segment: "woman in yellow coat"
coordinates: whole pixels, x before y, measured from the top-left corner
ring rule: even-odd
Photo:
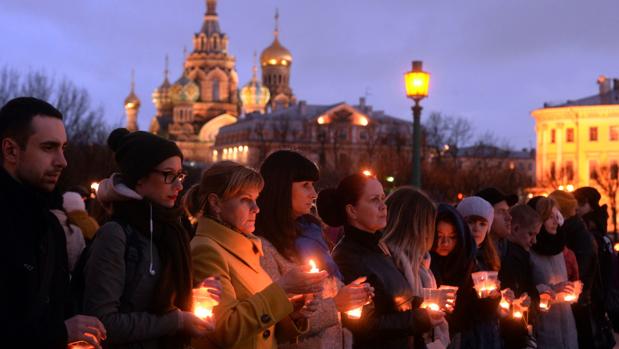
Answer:
[[[277,348],[277,342],[294,341],[297,336],[307,331],[309,325],[307,319],[316,304],[303,305],[303,299],[296,308],[289,299],[293,295],[309,294],[321,291],[322,280],[326,278],[326,272],[309,273],[303,268],[293,269],[274,282],[259,264],[262,251],[261,241],[253,235],[256,215],[259,211],[256,200],[263,186],[263,179],[257,172],[234,162],[224,161],[215,164],[203,173],[201,181],[188,192],[185,202],[190,214],[198,219],[196,235],[191,242],[191,250],[195,285],[209,276],[218,276],[222,285],[221,303],[214,308],[215,330],[204,338],[193,343],[194,348]]]

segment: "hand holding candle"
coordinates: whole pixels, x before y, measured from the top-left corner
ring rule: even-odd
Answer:
[[[480,298],[486,298],[496,294],[499,288],[498,272],[494,271],[479,271],[471,274],[474,284],[474,286]]]
[[[350,319],[358,319],[361,317],[363,305],[368,304],[374,295],[374,289],[367,283],[365,283],[367,277],[360,277],[339,290],[338,294],[334,297],[334,301],[339,312],[345,312]]]

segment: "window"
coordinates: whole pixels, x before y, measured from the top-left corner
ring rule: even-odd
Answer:
[[[595,179],[597,175],[597,162],[594,160],[590,160],[589,163],[589,178],[591,179]]]
[[[598,128],[596,127],[590,127],[589,130],[589,140],[592,141],[597,141],[598,139]]]
[[[609,131],[609,137],[610,141],[619,141],[619,126],[615,125],[614,126],[610,126]]]
[[[574,166],[573,161],[566,161],[565,169],[566,173],[567,180],[569,181],[573,181],[574,179]]]
[[[556,143],[556,131],[555,129],[551,129],[551,142],[552,144]]]
[[[567,128],[566,131],[566,142],[570,143],[574,142],[574,128]]]
[[[555,179],[556,177],[556,163],[553,161],[552,160],[550,167],[550,175],[551,179]]]
[[[619,176],[619,166],[617,162],[615,161],[613,161],[610,167],[610,178],[613,180],[617,180]]]
[[[219,101],[220,99],[220,83],[218,79],[214,79],[213,81],[212,96],[212,101]]]

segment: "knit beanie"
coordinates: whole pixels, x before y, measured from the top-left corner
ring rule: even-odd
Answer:
[[[478,216],[483,218],[487,220],[490,227],[493,223],[494,213],[494,209],[490,203],[480,197],[475,196],[471,196],[463,199],[456,208],[459,213],[465,218],[469,216]]]
[[[556,201],[563,216],[566,217],[570,217],[574,213],[577,206],[577,201],[572,194],[564,191],[559,190],[555,190],[548,196]]]
[[[590,207],[594,209],[599,207],[599,202],[601,199],[601,195],[598,190],[592,187],[582,187],[575,190],[573,194],[577,201],[582,205],[589,202]]]
[[[85,205],[84,201],[79,193],[73,192],[68,191],[63,194],[63,207],[66,212],[82,211],[86,211]]]
[[[111,133],[108,138],[107,143],[110,148],[115,154],[115,159],[120,169],[121,174],[126,185],[130,187],[134,187],[138,180],[149,174],[158,164],[171,157],[178,156],[183,160],[183,155],[181,151],[175,143],[171,141],[147,132],[141,131],[131,132],[124,128],[118,128]]]

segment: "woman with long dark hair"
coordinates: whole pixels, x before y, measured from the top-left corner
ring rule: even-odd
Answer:
[[[427,332],[444,321],[443,316],[431,317],[427,310],[418,308],[423,299],[414,296],[411,286],[396,264],[386,245],[381,243],[382,231],[387,224],[387,210],[384,191],[381,184],[376,178],[355,174],[344,178],[336,188],[321,191],[317,200],[318,212],[323,221],[332,226],[344,226],[344,236],[333,250],[333,257],[347,283],[361,277],[367,277],[367,281],[375,288],[375,296],[373,302],[363,307],[360,318],[353,318],[343,314],[343,324],[353,332],[353,348],[409,348],[413,341],[413,337]]]
[[[202,336],[209,330],[209,324],[192,314],[192,272],[189,249],[188,234],[180,224],[180,210],[175,206],[185,175],[182,166],[183,155],[175,143],[145,132],[130,132],[125,129],[117,129],[109,135],[108,144],[115,153],[120,172],[101,182],[98,191],[98,199],[112,210],[112,220],[100,228],[92,244],[84,270],[85,285],[84,294],[84,309],[86,313],[97,316],[106,327],[108,338],[102,345],[108,348],[182,348],[189,343],[190,336]],[[218,282],[211,280],[210,287],[218,288]]]
[[[261,210],[257,218],[256,234],[262,236],[264,253],[261,264],[273,279],[277,279],[288,270],[298,265],[307,265],[312,259],[319,268],[327,271],[330,276],[323,282],[324,290],[317,295],[318,309],[310,318],[310,331],[300,337],[297,343],[281,346],[288,348],[323,348],[328,349],[347,348],[352,345],[352,339],[349,332],[342,327],[339,313],[362,306],[370,297],[370,286],[358,281],[347,286],[343,285],[339,269],[330,255],[330,249],[322,233],[321,222],[311,212],[317,195],[313,185],[319,178],[319,171],[315,164],[298,152],[283,150],[270,154],[262,165],[260,171],[265,181],[265,185],[258,199]]]

